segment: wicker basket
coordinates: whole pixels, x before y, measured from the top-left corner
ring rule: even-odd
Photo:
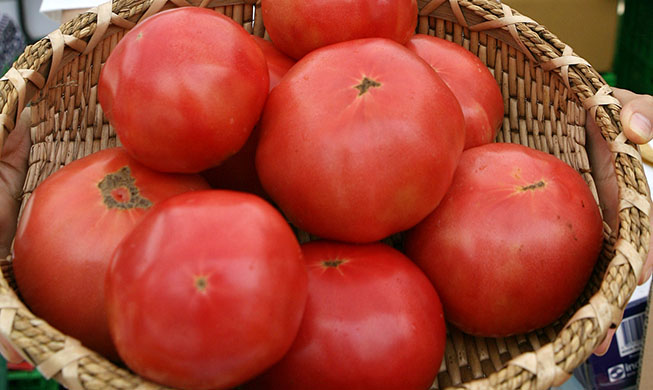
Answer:
[[[488,0],[418,0],[420,12],[418,32],[439,36],[462,45],[480,58],[494,74],[504,96],[505,119],[496,141],[519,143],[548,152],[565,161],[582,174],[598,199],[586,142],[585,121],[588,110],[595,119],[613,154],[619,193],[619,228],[612,233],[606,227],[603,250],[597,267],[582,297],[561,319],[547,327],[527,334],[497,339],[473,337],[449,328],[445,357],[433,388],[544,389],[564,382],[575,367],[582,363],[616,323],[637,283],[649,244],[648,187],[637,147],[627,141],[621,131],[618,103],[596,71],[544,27],[504,5]],[[54,171],[75,159],[119,143],[97,103],[97,84],[101,66],[126,30],[150,15],[166,8],[189,5],[210,7],[231,17],[253,34],[266,36],[258,3],[252,0],[115,0],[76,18],[28,48],[0,82],[0,134],[4,135],[13,128],[18,113],[29,103],[32,108],[32,142],[27,179],[24,184],[23,204],[37,185]],[[118,367],[51,327],[28,311],[15,294],[10,258],[3,263],[4,278],[0,278],[0,331],[45,377],[53,377],[70,389],[141,389],[159,388],[123,368]]]

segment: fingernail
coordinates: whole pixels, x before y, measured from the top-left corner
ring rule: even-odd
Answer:
[[[633,113],[630,119],[629,124],[630,128],[637,134],[645,140],[647,141],[653,138],[653,131],[650,120],[642,114],[638,113]]]

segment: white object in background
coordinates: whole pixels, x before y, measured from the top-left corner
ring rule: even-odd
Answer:
[[[51,19],[59,23],[62,23],[62,10],[89,9],[99,5],[107,1],[108,0],[42,0],[40,11]]]

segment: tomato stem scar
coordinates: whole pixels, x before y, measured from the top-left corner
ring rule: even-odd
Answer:
[[[105,205],[110,209],[114,208],[123,209],[141,208],[146,209],[152,206],[152,202],[141,196],[138,188],[135,184],[135,179],[131,174],[130,167],[126,166],[115,172],[107,174],[98,184],[98,188],[102,195]]]
[[[329,267],[336,268],[340,266],[342,264],[347,262],[348,261],[344,259],[340,259],[336,258],[337,259],[332,259],[323,261],[322,263],[325,267]]]
[[[527,186],[523,186],[522,185],[521,190],[525,191],[530,190],[534,190],[536,189],[545,187],[546,183],[542,180],[540,180],[540,181]]]
[[[208,286],[208,282],[206,277],[204,276],[196,276],[194,282],[195,286],[198,291],[203,293],[206,292]]]
[[[359,90],[358,96],[360,96],[367,92],[371,87],[377,88],[381,86],[381,83],[371,79],[366,76],[364,76],[364,77],[360,84],[354,87],[355,88]]]

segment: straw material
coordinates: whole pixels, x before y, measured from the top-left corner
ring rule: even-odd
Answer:
[[[618,324],[622,312],[637,283],[648,248],[650,234],[648,188],[638,148],[623,135],[619,118],[620,106],[608,87],[593,68],[544,27],[504,5],[488,0],[417,0],[420,11],[418,32],[437,36],[460,44],[480,58],[493,73],[504,94],[505,118],[496,141],[518,143],[555,155],[582,174],[599,202],[599,198],[589,157],[585,123],[587,112],[594,117],[613,154],[619,193],[619,228],[611,232],[606,223],[603,249],[594,273],[583,295],[563,317],[549,326],[527,334],[504,338],[484,338],[469,336],[449,327],[444,361],[432,388],[499,389],[544,389],[563,383],[604,338],[609,328]],[[191,5],[209,7],[234,19],[254,35],[265,37],[265,30],[259,12],[260,2],[237,0],[116,0],[81,15],[26,49],[0,83],[0,142],[14,126],[18,114],[28,104],[32,107],[31,149],[27,179],[24,184],[23,205],[33,190],[42,180],[65,164],[99,150],[120,144],[97,102],[97,84],[101,66],[126,30],[152,14],[171,7]],[[127,370],[117,367],[34,316],[16,297],[10,258],[2,263],[4,277],[0,279],[0,332],[47,377],[53,377],[71,389],[159,389]]]

